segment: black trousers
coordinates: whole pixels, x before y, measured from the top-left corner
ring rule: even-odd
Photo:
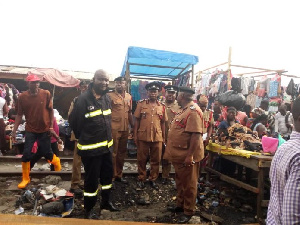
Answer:
[[[39,142],[38,150],[37,151],[39,155],[44,156],[46,160],[52,161],[53,157],[53,153],[51,149],[51,142],[50,137],[48,132],[40,133],[35,133],[25,131],[25,141],[22,159],[22,162],[30,162],[32,158],[34,155],[35,154],[31,152],[34,144],[34,142],[38,140]]]
[[[109,201],[112,183],[113,174],[112,153],[110,152],[103,155],[90,157],[88,156],[83,156],[81,157],[85,172],[84,181],[84,207],[86,211],[90,211],[95,205],[97,201],[97,192],[100,181],[102,188],[102,201]]]
[[[42,157],[42,155],[38,150],[37,153],[34,154],[30,162],[30,168],[31,170],[34,166],[36,162],[37,163]],[[51,142],[51,149],[54,155],[55,154],[58,158],[59,151],[58,147],[58,143],[57,142],[53,142],[52,144]],[[50,166],[50,170],[52,171],[56,171],[54,170],[54,166],[52,163]],[[39,149],[39,146],[38,147]]]

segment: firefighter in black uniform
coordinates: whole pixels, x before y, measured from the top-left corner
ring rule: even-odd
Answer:
[[[104,70],[99,70],[94,73],[93,81],[89,86],[88,90],[77,98],[72,112],[69,117],[70,124],[78,141],[78,154],[81,156],[85,171],[84,190],[84,200],[85,218],[92,219],[97,219],[100,214],[93,209],[97,201],[98,187],[98,179],[100,179],[101,189],[101,201],[100,208],[112,211],[120,211],[111,203],[111,193],[113,173],[112,156],[112,148],[113,142],[111,130],[111,104],[109,96],[107,95],[108,89],[109,77]]]

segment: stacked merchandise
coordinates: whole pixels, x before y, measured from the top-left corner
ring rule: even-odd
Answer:
[[[212,140],[213,142],[222,146],[227,146],[225,147],[229,148],[244,150],[256,151],[260,151],[262,150],[262,146],[261,141],[256,131],[253,132],[252,130],[240,124],[236,123],[227,129],[227,132],[223,133],[223,132],[217,136],[214,136]]]

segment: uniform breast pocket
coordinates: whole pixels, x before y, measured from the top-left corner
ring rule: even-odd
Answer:
[[[111,102],[113,103],[113,107],[120,110],[122,109],[122,101],[114,100]]]
[[[121,120],[121,118],[119,117],[112,117],[112,122],[120,122]]]
[[[148,117],[148,113],[145,111],[141,111],[141,119],[147,119]]]
[[[161,110],[157,110],[157,114],[160,119],[163,119],[163,114]]]

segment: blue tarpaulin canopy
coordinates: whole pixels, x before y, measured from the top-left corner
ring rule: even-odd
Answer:
[[[182,75],[190,69],[194,65],[198,63],[198,58],[197,56],[181,53],[158,50],[130,46],[128,49],[122,71],[120,76],[125,76],[126,70],[128,68],[130,76],[137,77],[145,77],[162,78],[173,79],[180,75]]]

